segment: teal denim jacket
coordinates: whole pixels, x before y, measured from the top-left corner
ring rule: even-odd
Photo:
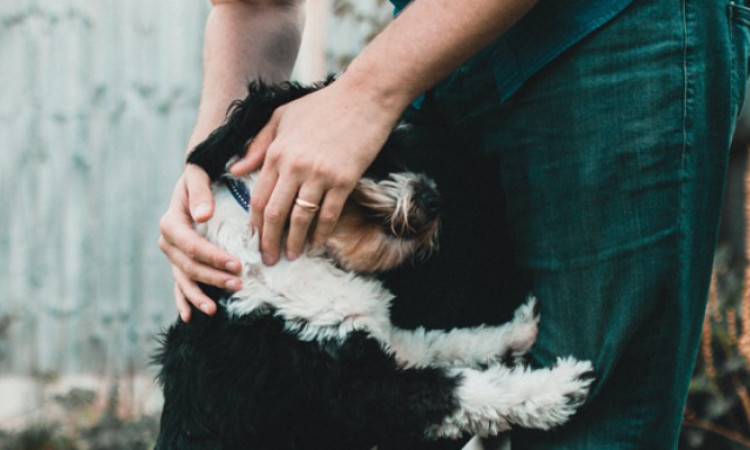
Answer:
[[[504,101],[522,86],[525,81],[571,46],[624,10],[634,0],[540,0],[529,13],[513,27],[484,50],[482,54],[487,56],[493,68],[500,101]],[[396,7],[395,14],[399,13],[411,0],[390,0]]]

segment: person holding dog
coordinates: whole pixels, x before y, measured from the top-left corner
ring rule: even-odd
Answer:
[[[393,0],[400,13],[332,85],[280,108],[230,172],[238,175],[263,167],[250,205],[266,265],[297,257],[306,245],[319,246],[336,221],[347,196],[405,109],[440,125],[456,148],[451,154],[408,155],[435,177],[444,196],[441,250],[426,264],[389,280],[399,298],[393,316],[406,326],[446,327],[500,321],[531,289],[540,300],[540,332],[530,356],[534,365],[551,365],[559,355],[592,360],[598,376],[587,404],[567,426],[548,432],[515,430],[511,436],[513,449],[675,449],[687,391],[697,351],[713,256],[731,133],[744,95],[750,44],[750,8],[732,0],[554,0],[413,0]],[[290,77],[303,25],[302,2],[294,0],[214,0],[206,29],[204,84],[197,123],[189,144],[190,149],[222,122],[230,101],[245,96],[247,79],[282,81]],[[184,321],[190,319],[189,302],[210,315],[216,306],[199,290],[197,281],[236,290],[239,286],[237,259],[204,241],[191,226],[211,217],[213,205],[207,175],[187,165],[161,223],[160,245],[172,264],[177,308]]]

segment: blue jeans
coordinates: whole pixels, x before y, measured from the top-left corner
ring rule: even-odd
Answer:
[[[620,15],[548,65],[506,102],[496,100],[490,62],[482,54],[470,61],[428,94],[422,111],[451,135],[454,150],[448,155],[411,155],[413,164],[434,175],[445,198],[440,252],[427,265],[394,275],[389,282],[400,298],[394,307],[394,321],[403,326],[421,325],[444,327],[503,321],[530,289],[540,298],[541,311],[540,333],[531,355],[533,365],[547,366],[566,354],[593,361],[598,376],[588,402],[569,424],[550,432],[523,430],[511,433],[513,449],[676,449],[685,399],[697,352],[715,244],[731,133],[744,93],[748,62],[750,9],[724,0],[637,0]]]

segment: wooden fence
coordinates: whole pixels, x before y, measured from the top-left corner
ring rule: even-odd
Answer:
[[[166,261],[157,246],[158,220],[165,209],[175,181],[179,175],[184,148],[194,120],[199,97],[203,30],[209,7],[208,0],[3,0],[0,4],[0,287],[0,374],[46,375],[74,373],[118,373],[145,368],[157,332],[176,317],[172,301],[171,278]],[[312,0],[308,2],[309,27],[296,73],[302,79],[318,78],[363,44],[372,27],[358,19],[346,23],[332,20],[332,1]]]
[[[0,357],[0,372],[33,375],[87,372],[120,372],[130,367],[144,368],[156,332],[174,316],[170,299],[170,275],[157,245],[157,224],[181,167],[180,162],[195,114],[199,94],[202,34],[208,7],[204,2],[129,0],[59,0],[33,1],[4,0],[0,5],[0,143],[0,313],[3,335]]]

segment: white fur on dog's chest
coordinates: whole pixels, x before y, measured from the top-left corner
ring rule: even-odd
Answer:
[[[352,331],[360,329],[369,331],[372,336],[384,343],[389,341],[391,330],[389,310],[393,295],[377,281],[338,268],[324,256],[312,256],[304,254],[294,261],[283,259],[273,266],[267,266],[262,263],[259,247],[259,235],[250,231],[250,214],[240,207],[225,187],[219,185],[214,187],[215,213],[209,221],[196,227],[201,234],[242,261],[243,265],[242,277],[243,287],[225,304],[231,316],[245,316],[260,307],[272,306],[303,340],[317,340],[344,337]]]

